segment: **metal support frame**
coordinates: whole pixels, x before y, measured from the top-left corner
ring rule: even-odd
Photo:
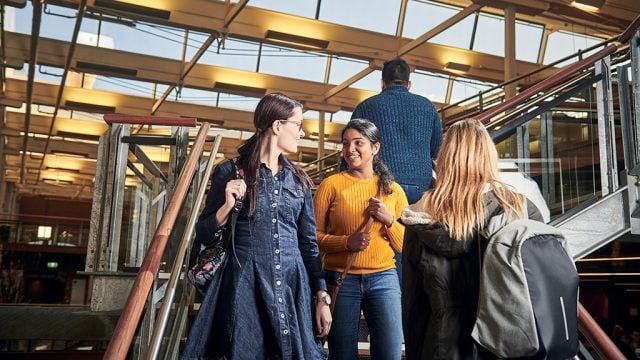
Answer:
[[[121,141],[122,137],[130,135],[130,131],[131,125],[125,124],[112,126],[110,130],[111,142],[109,165],[111,179],[109,180],[112,185],[110,191],[110,195],[111,208],[108,224],[107,233],[103,232],[108,245],[107,258],[108,256],[106,271],[118,271],[119,254],[124,198],[125,179],[127,166],[128,145]]]
[[[542,162],[542,192],[547,204],[552,204],[556,202],[555,181],[555,172],[554,165],[550,160],[554,160],[553,137],[553,132],[552,113],[548,111],[541,114],[540,121],[540,138],[541,160],[548,160]]]
[[[176,139],[176,146],[172,147],[171,148],[169,166],[169,173],[174,175],[169,177],[169,184],[168,188],[172,191],[177,180],[177,176],[179,175],[179,170],[182,169],[187,157],[187,154],[189,142],[189,129],[185,127],[172,127],[171,131],[172,137]]]
[[[518,159],[531,159],[530,150],[529,146],[530,142],[529,123],[525,123],[517,128],[516,139],[517,151],[517,155]],[[522,162],[518,161],[518,165],[519,171],[523,172],[530,175],[530,162]]]
[[[636,31],[635,35],[631,38],[631,67],[633,102],[635,106],[633,113],[634,116],[629,118],[629,132],[628,137],[634,143],[628,144],[629,152],[635,155],[635,160],[628,169],[627,182],[628,185],[630,220],[631,233],[640,235],[640,150],[639,146],[640,140],[640,31]],[[625,154],[627,153],[627,149],[625,149]]]
[[[625,169],[628,171],[632,169],[637,162],[635,151],[635,142],[633,136],[633,124],[631,112],[631,105],[629,97],[629,85],[627,73],[629,66],[627,65],[617,67],[617,75],[619,107],[623,146]]]
[[[640,142],[640,31],[637,31],[631,40],[630,53],[631,51],[631,64],[633,103],[635,104],[634,115],[634,120],[633,120],[635,131],[635,136],[636,142]],[[640,149],[637,145],[635,148],[636,154],[636,159],[640,159]]]
[[[602,76],[601,80],[596,83],[596,94],[598,125],[598,138],[600,162],[601,185],[602,197],[617,190],[619,186],[618,179],[618,174],[615,149],[616,149],[613,104],[612,87],[610,77],[610,68],[611,58],[608,56],[595,62],[595,72],[597,76]]]

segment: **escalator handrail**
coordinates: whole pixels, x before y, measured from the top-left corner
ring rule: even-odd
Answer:
[[[606,45],[612,42],[616,41],[622,44],[624,44],[628,42],[636,31],[640,28],[640,15],[634,19],[634,20],[621,34],[610,38],[572,54],[566,56],[544,66],[509,80],[493,86],[478,93],[480,94],[470,96],[455,103],[447,105],[439,109],[440,113],[479,96],[481,97],[485,94],[494,90],[498,89],[547,69],[561,63],[590,51]]]
[[[592,66],[597,61],[613,53],[618,49],[618,45],[609,45],[603,49],[578,62],[567,66],[550,77],[528,88],[511,98],[492,108],[473,117],[477,120],[486,123],[493,117],[498,114],[515,107],[537,94],[545,91],[567,80],[575,74]]]
[[[580,331],[602,359],[613,360],[624,360],[626,358],[593,318],[583,306],[578,302],[578,326]]]
[[[204,149],[204,145],[210,124],[206,122],[201,125],[191,151],[181,172],[171,197],[158,225],[126,302],[105,353],[105,359],[125,359],[132,341],[153,282],[158,271],[161,259],[167,244],[169,236],[181,209],[189,189],[198,161]]]

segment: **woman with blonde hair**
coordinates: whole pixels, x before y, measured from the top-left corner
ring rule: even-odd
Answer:
[[[407,359],[474,359],[480,357],[471,336],[477,305],[480,267],[479,258],[481,248],[479,230],[483,228],[492,217],[503,215],[507,218],[523,218],[526,210],[530,210],[529,219],[542,220],[531,203],[525,204],[525,198],[500,182],[498,171],[498,156],[494,143],[482,123],[472,119],[467,119],[454,124],[447,130],[436,161],[437,177],[433,188],[426,192],[420,200],[403,211],[401,221],[406,225],[403,256],[403,318]]]

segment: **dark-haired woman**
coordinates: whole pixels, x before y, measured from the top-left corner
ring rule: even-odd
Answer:
[[[380,133],[376,126],[368,120],[352,119],[342,132],[342,156],[348,165],[348,170],[329,177],[321,183],[314,197],[318,239],[328,283],[334,283],[344,270],[347,259],[353,251],[357,254],[337,297],[333,315],[333,324],[328,338],[330,359],[358,359],[358,328],[362,309],[370,334],[371,359],[400,359],[402,342],[401,296],[393,249],[402,252],[404,226],[396,221],[408,203],[402,188],[395,182],[389,170],[377,157],[380,147]],[[369,237],[360,236],[357,231],[361,229],[370,216],[375,219]],[[382,195],[378,199],[379,189]]]
[[[258,103],[254,115],[255,134],[240,147],[237,163],[244,173],[244,179],[235,180],[232,161],[227,161],[219,165],[212,175],[210,191],[203,211],[196,226],[196,239],[206,246],[213,239],[216,232],[224,228],[237,199],[242,199],[243,205],[237,220],[234,248],[230,249],[220,272],[213,280],[206,293],[201,307],[190,332],[182,359],[322,359],[326,357],[319,338],[327,335],[332,320],[328,305],[321,300],[327,295],[316,238],[315,224],[309,178],[302,170],[288,161],[282,153],[297,153],[297,142],[304,134],[302,127],[302,107],[300,103],[282,94],[269,94]]]

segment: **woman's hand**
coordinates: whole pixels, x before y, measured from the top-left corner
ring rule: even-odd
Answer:
[[[224,225],[228,219],[229,215],[234,207],[235,205],[236,199],[242,199],[246,192],[246,184],[242,178],[237,180],[231,180],[226,184],[225,189],[225,203],[218,210],[215,215],[216,221],[219,225]]]
[[[236,180],[231,180],[226,184],[225,191],[225,202],[224,207],[229,208],[227,209],[232,209],[235,205],[236,200],[242,199],[246,192],[246,182],[242,179],[238,179]]]
[[[387,227],[391,226],[395,220],[394,216],[388,211],[384,203],[380,199],[376,198],[370,198],[369,200],[368,213],[379,221]]]
[[[348,251],[356,252],[365,250],[368,247],[370,239],[370,233],[364,233],[360,231],[356,231],[356,232],[352,234],[348,237],[346,246]]]
[[[317,337],[320,338],[327,336],[329,333],[332,321],[332,317],[329,305],[322,301],[316,301],[316,313]],[[325,291],[318,291],[316,298],[317,299],[327,293]]]

